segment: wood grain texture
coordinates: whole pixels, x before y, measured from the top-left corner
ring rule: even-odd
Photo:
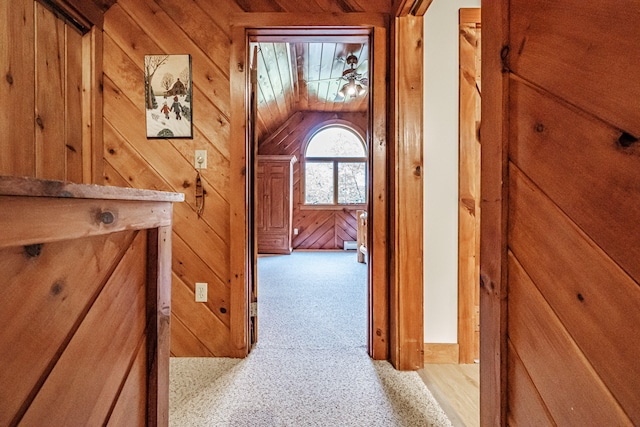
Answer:
[[[640,112],[637,101],[640,97],[640,85],[629,83],[629,79],[637,74],[637,59],[640,55],[640,46],[627,32],[640,18],[640,9],[636,0],[627,0],[616,2],[615,7],[604,8],[596,2],[566,1],[566,2],[514,0],[512,4],[511,37],[512,53],[509,59],[510,68],[518,75],[570,102],[585,111],[636,137],[640,137]]]
[[[7,175],[35,176],[35,122],[34,118],[35,104],[34,90],[35,72],[35,39],[34,2],[30,0],[21,0],[4,3],[0,8],[0,21],[4,23],[0,31],[4,40],[0,47],[0,60],[4,77],[0,83],[0,97],[6,105],[10,105],[0,117],[0,124],[6,137],[0,138],[0,174]]]
[[[506,310],[507,270],[506,265],[508,188],[506,184],[508,157],[508,82],[501,56],[508,43],[509,2],[484,2],[482,10],[483,30],[482,49],[482,85],[484,96],[482,100],[481,114],[484,119],[481,130],[482,151],[481,156],[481,210],[482,214],[480,252],[481,287],[480,292],[480,358],[482,363],[480,386],[481,425],[498,427],[506,424],[507,398],[506,368],[507,364],[506,333]]]
[[[101,423],[105,420],[118,391],[125,379],[128,367],[135,356],[137,348],[146,326],[145,305],[145,280],[146,270],[144,254],[146,250],[146,233],[139,233],[75,333],[62,353],[21,420],[26,426],[46,423],[83,425]],[[104,339],[95,339],[97,330],[109,332],[101,334]],[[98,382],[93,378],[103,378],[104,382]]]
[[[536,287],[513,255],[509,259],[509,337],[524,366],[557,425],[604,425],[611,424],[623,426],[634,425],[623,409],[593,368]],[[560,386],[563,392],[557,392]]]
[[[107,234],[119,231],[138,228],[149,228],[171,224],[172,205],[169,201],[159,205],[155,202],[115,201],[101,200],[81,200],[34,198],[0,196],[0,202],[13,205],[11,210],[0,210],[0,221],[6,225],[6,230],[0,237],[0,248],[12,245],[27,245],[51,242],[63,239]],[[33,225],[27,228],[23,225],[26,221]],[[15,216],[14,212],[25,212]]]
[[[35,3],[35,36],[36,50],[35,73],[35,109],[36,131],[35,135],[36,149],[36,176],[40,178],[65,180],[66,152],[65,146],[66,60],[66,54],[65,50],[66,42],[66,26],[64,22],[39,3]]]
[[[16,414],[25,409],[23,405],[31,399],[52,367],[50,363],[58,357],[67,344],[78,323],[88,310],[133,239],[134,233],[125,231],[117,234],[87,238],[73,244],[66,242],[56,242],[40,246],[38,251],[29,255],[24,246],[10,246],[0,250],[0,271],[7,280],[2,289],[6,309],[0,312],[0,320],[5,326],[0,333],[0,380],[5,384],[13,384],[12,388],[2,388],[3,409],[0,413],[0,424],[9,425]],[[71,263],[84,266],[69,272],[67,267]]]
[[[555,206],[544,195],[519,169],[512,167],[511,175],[510,244],[511,249],[521,264],[582,352],[614,396],[619,400],[634,423],[640,422],[640,404],[637,398],[637,392],[640,388],[640,370],[635,357],[640,346],[640,340],[635,327],[640,321],[640,314],[637,309],[640,304],[640,286],[629,276]]]
[[[468,364],[479,358],[479,347],[478,320],[475,314],[479,308],[480,244],[480,224],[481,220],[480,203],[480,162],[481,150],[479,137],[480,119],[480,69],[480,31],[479,10],[473,17],[469,9],[461,9],[459,22],[459,137],[458,246],[458,342],[460,346],[460,363]],[[474,23],[471,18],[478,19]]]
[[[110,412],[106,426],[136,425],[141,426],[146,424],[147,420],[147,373],[146,369],[147,363],[147,344],[146,337],[143,337],[139,344],[136,355],[131,364],[126,379]]]
[[[422,91],[423,61],[423,21],[421,17],[406,16],[395,20],[396,38],[394,42],[402,49],[402,53],[396,53],[395,64],[395,127],[392,131],[395,135],[394,149],[397,162],[393,180],[395,188],[391,209],[395,210],[394,233],[394,243],[395,271],[391,272],[390,294],[391,298],[391,318],[397,321],[391,324],[391,330],[396,334],[391,336],[391,360],[396,369],[407,370],[419,369],[424,365],[423,350],[423,322],[415,322],[415,318],[422,318],[424,306],[423,295],[423,271],[412,266],[422,265],[423,255],[423,219],[422,212],[423,204],[422,151],[423,139],[423,95]]]
[[[551,94],[538,92],[526,84],[514,81],[511,98],[514,113],[510,131],[512,142],[510,154],[514,162],[528,176],[581,228],[637,281],[640,281],[640,247],[637,243],[637,237],[640,233],[640,225],[637,220],[640,215],[640,151],[635,151],[634,146],[624,147],[619,142],[621,132],[597,119],[556,101]]]
[[[510,345],[508,351],[508,374],[510,391],[509,396],[509,410],[507,416],[510,425],[517,426],[521,425],[554,426],[556,425],[539,393],[522,363],[512,345]]]
[[[424,364],[456,364],[460,363],[460,356],[459,345],[456,343],[424,343]]]
[[[376,26],[371,37],[372,63],[370,70],[373,83],[371,98],[370,111],[368,116],[371,133],[371,139],[369,143],[369,202],[367,222],[368,228],[367,232],[369,277],[369,296],[368,307],[370,314],[368,321],[368,350],[372,358],[378,360],[387,360],[389,353],[389,269],[390,246],[389,228],[390,218],[388,204],[390,198],[389,171],[388,165],[392,163],[390,140],[387,130],[390,125],[388,119],[390,93],[387,83],[390,77],[390,55],[388,51],[387,40],[390,34],[387,26]]]

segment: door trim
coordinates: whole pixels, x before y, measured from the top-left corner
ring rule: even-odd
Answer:
[[[372,57],[369,127],[371,145],[370,150],[370,201],[369,232],[371,248],[369,252],[368,351],[372,359],[386,360],[389,354],[389,304],[388,243],[387,168],[388,163],[387,144],[387,31],[388,21],[384,15],[355,13],[339,14],[242,13],[232,16],[232,44],[230,64],[231,113],[230,136],[230,185],[232,189],[230,200],[231,226],[230,257],[230,275],[231,299],[230,328],[235,357],[244,357],[249,353],[251,344],[249,339],[250,309],[249,298],[250,292],[249,273],[250,255],[247,243],[251,230],[248,221],[248,197],[253,185],[246,173],[253,161],[253,150],[247,134],[247,122],[249,103],[249,37],[262,33],[272,36],[276,33],[288,37],[298,34],[327,36],[366,35],[371,45]],[[322,23],[313,27],[313,22]]]

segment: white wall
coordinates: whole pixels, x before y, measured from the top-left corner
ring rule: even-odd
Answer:
[[[424,17],[424,89],[425,107],[424,130],[425,134],[424,147],[424,299],[424,338],[426,343],[457,343],[457,301],[458,195],[458,9],[465,7],[480,7],[480,0],[434,0]]]

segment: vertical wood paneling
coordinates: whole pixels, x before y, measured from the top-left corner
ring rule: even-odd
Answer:
[[[83,85],[83,42],[81,34],[66,24],[65,31],[66,46],[65,85],[65,116],[64,143],[66,158],[66,163],[65,179],[74,182],[83,183],[84,156],[82,119]]]
[[[36,177],[50,179],[65,180],[66,153],[65,144],[66,64],[66,50],[65,23],[57,18],[47,9],[39,3],[35,3],[36,50],[35,83],[36,102],[35,107],[36,133]]]
[[[74,26],[65,22],[38,1],[23,0],[4,4],[0,10],[5,24],[0,31],[7,43],[1,47],[2,65],[6,64],[5,77],[0,88],[0,96],[8,107],[0,122],[5,136],[0,142],[0,175],[37,176],[46,178],[67,180],[80,183],[90,181],[91,163],[86,159],[91,157],[91,145],[85,146],[85,125],[91,126],[86,115],[91,113],[87,99],[96,94],[96,86],[87,86],[83,80],[91,65],[85,56],[85,46],[92,36],[83,37]]]
[[[0,98],[5,106],[3,113],[0,117],[0,124],[3,136],[0,140],[0,175],[35,176],[35,123],[34,119],[35,101],[33,88],[35,75],[34,10],[34,0],[18,0],[10,2],[3,2],[0,8],[0,20],[3,24],[0,30],[3,40],[0,46],[0,61],[3,77],[0,81]]]

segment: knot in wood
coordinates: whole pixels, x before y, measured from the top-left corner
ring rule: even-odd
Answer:
[[[7,73],[6,76],[6,81],[11,85],[12,85],[14,80],[13,81],[13,77],[11,73]]]
[[[100,212],[99,218],[100,222],[107,225],[113,223],[115,218],[113,214],[114,213],[108,212],[110,211]]]
[[[42,244],[32,244],[34,245],[30,245],[24,246],[24,248],[25,254],[29,257],[33,258],[37,257],[41,254],[42,250]]]
[[[540,123],[536,123],[538,124],[535,124],[534,129],[537,133],[542,133],[545,129],[544,125]]]

